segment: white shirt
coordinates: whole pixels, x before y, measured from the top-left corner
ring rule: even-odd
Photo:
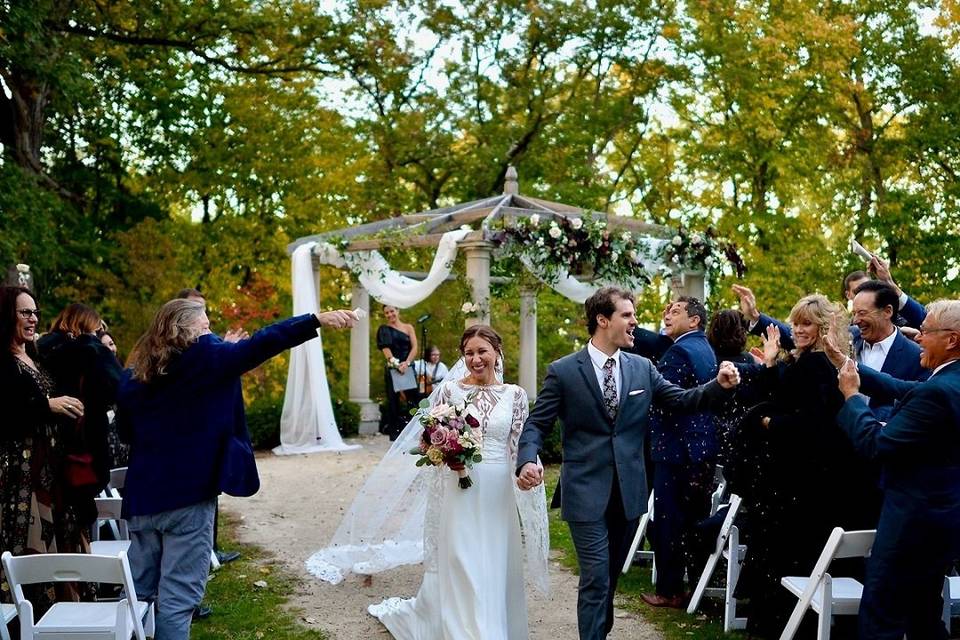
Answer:
[[[897,335],[897,330],[895,327],[890,335],[882,340],[871,345],[865,340],[863,340],[860,351],[857,355],[858,362],[867,366],[876,371],[881,371],[888,353],[892,347]]]
[[[587,349],[597,377],[599,388],[602,394],[604,386],[604,373],[603,368],[608,358],[614,358],[613,375],[616,387],[618,401],[621,397],[621,379],[619,367],[620,363],[620,350],[618,349],[611,355],[609,356],[594,346],[592,340],[588,342]]]

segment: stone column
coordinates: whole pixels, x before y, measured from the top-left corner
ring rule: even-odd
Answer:
[[[706,288],[706,280],[704,271],[685,271],[680,274],[680,290],[682,294],[700,299],[701,301],[705,301],[707,293]]]
[[[527,392],[529,400],[535,400],[537,391],[537,356],[538,352],[537,335],[537,295],[535,289],[524,287],[520,291],[520,310],[519,343],[520,352],[519,365],[519,384]]]
[[[480,306],[480,310],[465,320],[465,328],[478,324],[490,324],[490,274],[491,254],[494,245],[486,240],[470,240],[460,244],[460,248],[464,251],[466,259],[466,277],[471,286],[472,296],[471,302]]]
[[[353,286],[351,298],[353,308],[362,310],[366,313],[351,330],[350,343],[349,400],[360,406],[360,420],[359,431],[361,435],[378,433],[380,413],[378,405],[370,400],[370,308],[368,291],[358,285]]]

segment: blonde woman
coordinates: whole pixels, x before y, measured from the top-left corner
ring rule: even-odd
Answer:
[[[762,337],[764,364],[754,381],[754,390],[764,402],[748,412],[740,426],[740,438],[752,438],[765,453],[755,473],[763,480],[753,484],[753,491],[744,496],[750,511],[752,568],[741,595],[751,597],[750,632],[759,637],[777,637],[791,610],[791,597],[778,584],[783,575],[808,575],[833,527],[868,528],[875,526],[879,503],[875,472],[858,458],[835,421],[844,399],[838,388],[837,371],[824,352],[824,337],[848,349],[849,341],[848,320],[842,307],[817,293],[800,298],[789,314],[794,348],[788,352],[780,348],[780,329],[773,323]]]
[[[158,599],[156,640],[179,640],[188,638],[193,608],[201,602],[208,573],[216,499],[220,492],[244,496],[252,495],[260,486],[245,419],[240,376],[273,356],[317,336],[318,327],[343,328],[353,326],[357,317],[348,310],[302,315],[267,326],[247,339],[228,344],[211,333],[203,302],[178,298],[166,303],[155,316],[147,332],[137,341],[120,385],[117,416],[120,432],[132,444],[123,503],[123,517],[128,520],[131,538],[130,561],[138,597]]]

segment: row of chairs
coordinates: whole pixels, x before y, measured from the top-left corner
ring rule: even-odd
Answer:
[[[786,576],[781,579],[781,585],[799,599],[782,632],[780,640],[793,640],[807,610],[813,610],[818,616],[818,640],[829,640],[832,617],[838,615],[854,615],[858,613],[863,586],[858,580],[845,577],[832,577],[829,573],[830,564],[836,559],[859,557],[868,557],[875,537],[875,530],[846,531],[838,527],[832,531],[810,576]],[[718,485],[711,499],[711,517],[726,503],[727,509],[712,552],[707,560],[687,608],[687,614],[695,613],[705,597],[721,598],[724,602],[724,632],[746,628],[747,619],[736,615],[737,600],[734,595],[743,563],[748,550],[746,545],[740,544],[739,531],[735,523],[741,504],[741,498],[735,494],[725,497],[726,483],[719,468]],[[654,497],[651,491],[647,512],[642,518],[622,572],[626,573],[635,561],[654,561],[653,551],[642,549],[650,525],[654,520]],[[943,591],[943,620],[949,633],[951,626],[951,617],[960,613],[960,576],[945,577]],[[710,587],[711,582],[721,560],[726,562],[726,580],[724,587]],[[655,563],[652,581],[656,582]]]

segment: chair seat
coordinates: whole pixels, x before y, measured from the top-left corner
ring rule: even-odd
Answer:
[[[863,589],[863,585],[853,578],[840,577],[832,579],[832,614],[837,615],[854,615],[858,613],[860,601]],[[797,597],[801,597],[809,583],[810,577],[789,576],[781,578],[781,584]],[[813,596],[811,603],[811,607],[815,612],[820,613],[822,609],[822,591],[818,590]]]
[[[108,541],[90,541],[91,554],[98,555],[117,556],[121,551],[128,552],[131,544],[130,540],[112,540]]]
[[[108,632],[114,630],[119,608],[124,606],[122,613],[126,614],[126,605],[119,602],[64,602],[54,604],[38,622],[35,627],[38,631],[63,633],[70,632],[92,633],[97,632]],[[142,621],[149,608],[149,603],[137,601],[136,610]]]
[[[17,610],[15,604],[0,603],[0,619],[4,625],[13,620],[17,615]]]

